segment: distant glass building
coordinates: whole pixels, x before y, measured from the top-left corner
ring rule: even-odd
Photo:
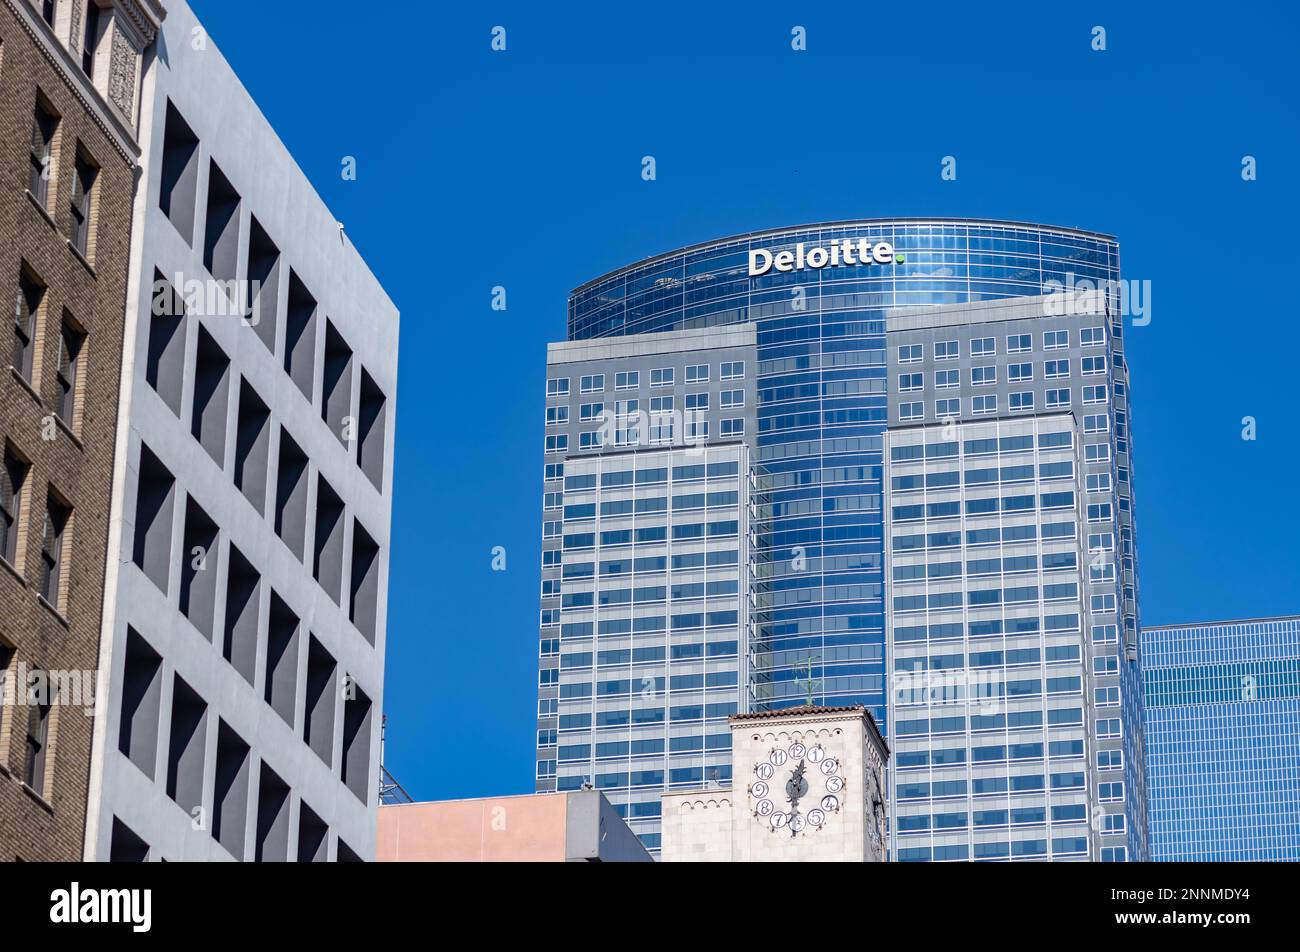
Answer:
[[[740,439],[750,448],[753,574],[748,655],[737,704],[743,711],[803,704],[812,684],[820,704],[865,704],[888,737],[883,440],[890,424],[892,376],[886,326],[887,311],[1040,297],[1051,285],[1085,281],[1101,287],[1119,278],[1118,245],[1109,236],[1065,228],[979,220],[899,219],[833,222],[740,235],[662,254],[593,280],[569,296],[568,342],[554,346],[548,371],[538,718],[537,790],[576,782],[561,752],[568,745],[562,720],[567,582],[567,460],[610,451],[586,405],[602,402],[580,392],[582,377],[626,373],[597,346],[622,341],[619,361],[681,335],[749,330],[752,357],[652,362],[639,370],[684,373],[690,365],[709,365],[708,383],[675,377],[675,410],[698,413],[709,443]],[[1123,362],[1121,321],[1104,319],[1102,347],[1101,378],[1086,383],[1105,405],[1088,413],[1106,419],[1109,454],[1087,470],[1119,490],[1111,500],[1110,575],[1088,592],[1111,618],[1099,636],[1136,660],[1137,606],[1127,433],[1127,369]],[[717,379],[720,365],[744,360],[745,414],[724,403]],[[615,415],[649,409],[654,390],[634,394],[628,377],[622,398],[606,378]],[[1128,733],[1140,730],[1140,704],[1116,685],[1112,692]],[[1050,400],[1045,368],[1038,368],[1038,408],[1060,407],[1068,384],[1054,381]],[[580,374],[555,366],[556,348],[570,348],[597,361]],[[908,407],[907,425],[937,421],[944,415]],[[1141,836],[1135,823],[1126,857],[1142,859]],[[654,847],[658,816],[635,828]],[[1122,768],[1141,786],[1140,756]],[[1068,408],[1085,403],[1082,384]],[[650,785],[628,797],[650,800]],[[604,773],[593,750],[590,773]],[[1083,359],[1063,352],[1052,360]]]
[[[1300,615],[1274,618],[1154,627],[1141,631],[1149,796],[1151,859],[1161,861],[1300,861]]]

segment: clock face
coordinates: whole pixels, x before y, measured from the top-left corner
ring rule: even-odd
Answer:
[[[769,751],[766,758],[754,766],[754,778],[749,787],[750,800],[756,821],[771,831],[793,836],[806,835],[823,829],[841,809],[846,785],[839,759],[819,743],[809,746],[798,740]]]

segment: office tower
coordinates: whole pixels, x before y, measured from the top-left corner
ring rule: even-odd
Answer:
[[[96,680],[125,294],[127,289],[135,163],[139,154],[136,114],[139,65],[152,48],[161,12],[154,3],[120,2],[84,10],[83,3],[0,0],[0,272],[14,318],[9,327],[9,367],[0,384],[4,457],[0,493],[0,861],[67,861],[81,857]]]
[[[1052,295],[890,311],[887,317],[891,387],[886,496],[886,555],[890,573],[889,656],[895,690],[891,691],[893,846],[898,859],[1144,859],[1146,820],[1132,531],[1132,484],[1121,324],[1110,295],[1093,293],[1066,303]]]
[[[591,783],[603,791],[650,850],[658,849],[659,791],[665,787],[730,783],[730,738],[725,718],[739,710],[741,671],[748,639],[750,464],[744,433],[753,426],[753,329],[742,327],[648,335],[637,340],[563,343],[549,346],[546,454],[548,459],[543,554],[543,668],[538,717],[551,753],[538,775],[563,793]],[[707,408],[719,412],[710,431]]]
[[[807,682],[815,684],[815,702],[836,706],[862,703],[890,737],[885,659],[886,583],[884,572],[883,447],[891,410],[891,341],[887,341],[886,316],[893,311],[966,306],[1007,299],[1034,298],[1035,309],[1053,283],[1091,282],[1108,290],[1118,277],[1118,245],[1107,236],[1061,228],[991,221],[899,219],[837,222],[743,234],[659,255],[583,284],[569,296],[568,342],[623,342],[630,348],[647,336],[747,326],[754,330],[754,422],[744,430],[754,476],[752,652],[741,710],[777,709],[807,702]],[[1092,321],[1086,350],[1089,369],[1106,369],[1070,384],[1053,375],[1050,405],[1040,365],[1035,408],[1084,407],[1086,385],[1089,417],[1107,421],[1107,456],[1090,458],[1087,474],[1110,477],[1111,538],[1117,565],[1102,573],[1087,595],[1109,619],[1096,636],[1135,651],[1136,609],[1129,485],[1126,388],[1118,318]],[[553,586],[543,591],[539,707],[538,789],[554,789],[549,773],[559,740],[548,679],[559,679],[557,635],[560,591]],[[1139,744],[1141,722],[1132,689],[1120,695],[1120,684],[1136,685],[1136,675],[1118,667],[1098,685],[1115,691],[1120,703],[1113,718],[1124,721],[1122,745]],[[590,444],[549,445],[547,504],[564,507],[561,467],[569,457],[602,450]],[[923,413],[910,406],[891,421],[910,425],[940,420],[932,400]],[[1084,361],[1085,343],[1076,334],[1056,360]],[[547,405],[577,413],[579,398],[552,394]],[[1125,783],[1141,786],[1141,768],[1125,762]],[[1105,337],[1095,356],[1091,327],[1103,325]],[[711,406],[712,424],[716,433],[728,411]],[[1126,855],[1140,858],[1136,823]],[[1015,388],[1017,407],[1026,407],[1027,385]],[[1041,334],[1033,321],[1019,320],[1027,334]],[[568,530],[549,516],[550,531],[561,535]],[[1008,412],[1010,391],[998,407]]]
[[[1149,796],[1151,859],[1158,861],[1296,861],[1300,854],[1300,616],[1150,627],[1141,631]]]
[[[372,859],[376,826],[398,321],[397,311],[187,6],[169,1],[161,38],[168,55],[149,59],[143,74],[140,186],[136,198],[100,661],[107,692],[98,699],[85,852],[92,859],[205,860]]]
[[[897,860],[1096,858],[1101,848],[1088,823],[1096,811],[1095,745],[1087,728],[1091,662],[1078,506],[1083,495],[1078,433],[1069,413],[975,423],[921,425],[888,432],[887,563],[892,581],[888,636],[892,683],[893,777],[892,852]]]

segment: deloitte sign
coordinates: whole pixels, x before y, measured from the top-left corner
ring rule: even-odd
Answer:
[[[770,271],[787,272],[828,267],[899,263],[904,263],[904,255],[895,251],[891,243],[882,241],[873,244],[866,238],[846,239],[823,246],[807,248],[803,242],[797,243],[793,251],[788,250],[775,252],[765,249],[750,249],[749,254],[749,277],[760,276]]]

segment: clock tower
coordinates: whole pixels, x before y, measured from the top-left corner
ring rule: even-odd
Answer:
[[[806,706],[775,711],[735,715],[730,718],[733,773],[731,787],[683,792],[671,791],[662,795],[662,861],[814,861],[875,862],[884,860],[886,798],[883,789],[888,749],[870,713],[861,705],[838,707]]]

